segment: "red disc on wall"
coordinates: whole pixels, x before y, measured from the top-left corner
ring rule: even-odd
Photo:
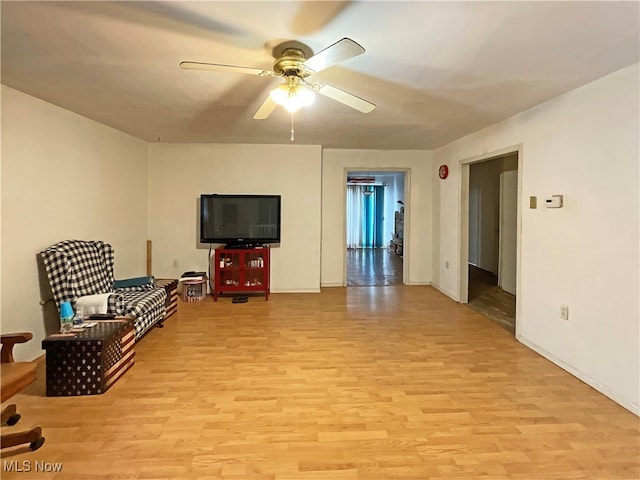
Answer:
[[[439,168],[439,176],[441,179],[445,179],[448,177],[448,173],[449,173],[447,165],[441,165]]]

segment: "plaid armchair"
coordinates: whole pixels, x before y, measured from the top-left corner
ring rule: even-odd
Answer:
[[[134,318],[135,340],[139,340],[150,328],[164,320],[166,295],[165,290],[156,286],[153,280],[147,284],[114,289],[113,267],[114,263],[114,251],[112,246],[107,243],[99,241],[64,240],[40,252],[55,301],[59,309],[62,302],[69,301],[75,309],[75,304],[80,297],[91,295],[110,293],[107,302],[107,312],[122,316],[126,315]]]

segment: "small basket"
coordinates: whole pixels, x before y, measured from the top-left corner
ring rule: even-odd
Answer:
[[[202,300],[206,297],[207,289],[207,280],[205,277],[204,279],[194,280],[188,280],[182,281],[182,290],[181,297],[183,302],[198,302]]]

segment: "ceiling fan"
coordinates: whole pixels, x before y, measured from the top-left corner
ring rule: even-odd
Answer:
[[[254,119],[265,119],[269,117],[277,105],[282,105],[290,112],[294,112],[312,103],[316,92],[346,105],[363,113],[368,113],[375,109],[376,105],[368,101],[339,89],[323,83],[308,81],[308,77],[337,63],[365,53],[365,49],[354,41],[348,38],[343,38],[309,58],[305,52],[309,48],[298,42],[285,42],[275,47],[274,52],[275,59],[272,71],[239,66],[188,61],[183,61],[179,64],[182,69],[205,70],[240,73],[265,77],[280,77],[284,79],[283,83],[273,90],[255,114]]]

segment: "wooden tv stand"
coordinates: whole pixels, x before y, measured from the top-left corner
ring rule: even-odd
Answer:
[[[213,262],[211,270],[215,272],[213,289],[212,293],[215,301],[217,301],[218,295],[226,293],[236,294],[254,292],[265,292],[265,300],[268,300],[270,288],[270,247],[242,248],[229,248],[223,247],[215,249],[215,253],[211,260]]]

